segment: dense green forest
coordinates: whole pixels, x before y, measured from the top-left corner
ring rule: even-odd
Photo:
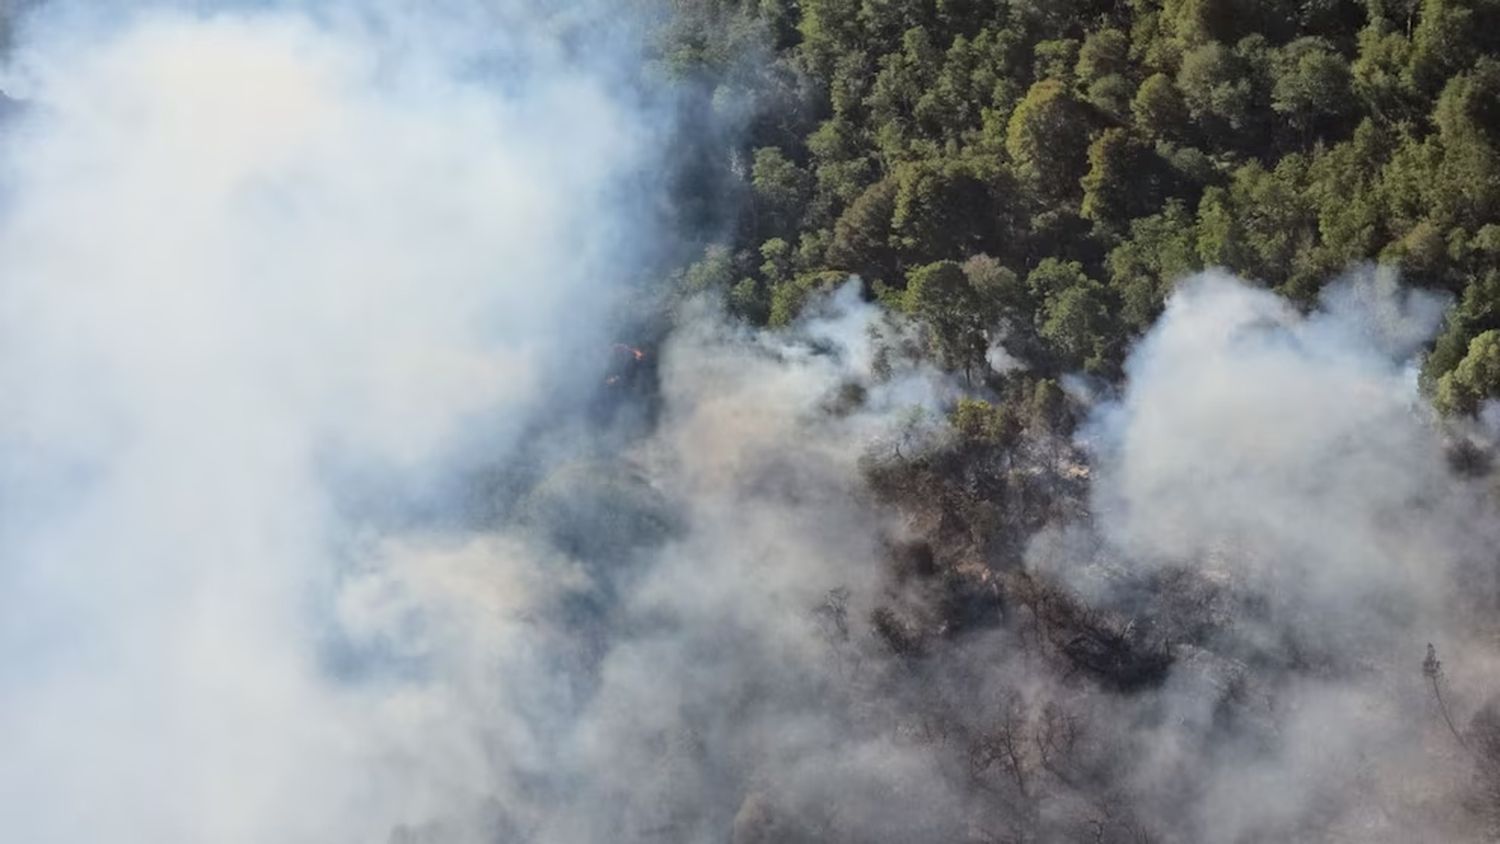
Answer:
[[[811,293],[857,273],[870,296],[924,321],[946,366],[979,377],[988,344],[999,337],[1040,376],[1079,370],[1114,378],[1128,345],[1154,320],[1174,282],[1195,269],[1220,265],[1305,304],[1351,264],[1373,260],[1398,267],[1407,283],[1449,291],[1458,305],[1425,365],[1424,380],[1443,410],[1466,413],[1500,390],[1500,223],[1500,4],[1489,0],[893,0],[684,0],[660,49],[673,72],[709,90],[717,119],[743,122],[743,144],[718,167],[738,201],[729,220],[721,212],[724,189],[700,190],[712,246],[680,276],[682,289],[722,291],[734,311],[754,323],[785,324]],[[701,172],[696,185],[719,184]]]

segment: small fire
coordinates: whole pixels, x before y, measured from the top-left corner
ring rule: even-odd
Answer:
[[[629,356],[629,366],[622,366],[618,363],[610,368],[616,371],[607,377],[604,383],[607,386],[616,386],[622,383],[628,371],[634,365],[645,361],[647,354],[644,350],[622,343],[613,343],[611,351],[617,354],[622,353]]]

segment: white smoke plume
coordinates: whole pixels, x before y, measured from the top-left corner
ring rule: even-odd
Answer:
[[[1376,841],[1469,840],[1480,833],[1453,813],[1475,761],[1449,732],[1421,669],[1425,642],[1435,642],[1460,670],[1440,679],[1462,723],[1493,695],[1494,652],[1485,615],[1493,611],[1495,551],[1500,529],[1487,481],[1461,478],[1445,459],[1445,434],[1417,391],[1417,355],[1440,322],[1445,302],[1435,295],[1402,290],[1390,273],[1365,271],[1330,286],[1316,309],[1304,316],[1270,293],[1213,272],[1183,283],[1154,328],[1129,358],[1125,397],[1097,411],[1086,433],[1097,454],[1093,509],[1110,565],[1066,555],[1068,544],[1040,544],[1035,564],[1058,571],[1086,594],[1107,596],[1127,571],[1149,576],[1185,570],[1234,596],[1230,603],[1185,593],[1174,614],[1212,627],[1212,640],[1181,633],[1176,666],[1161,691],[1147,696],[1150,727],[1138,736],[1137,781],[1185,839],[1204,841],[1298,840],[1307,837]]]
[[[945,388],[933,373],[897,375],[830,418],[839,387],[869,379],[871,311],[850,287],[796,338],[750,338],[707,318],[662,349],[661,430],[621,457],[569,440],[582,395],[605,381],[608,310],[650,230],[650,198],[631,195],[652,169],[664,115],[619,89],[614,76],[632,57],[570,12],[527,2],[406,14],[380,6],[286,4],[214,11],[168,5],[91,19],[92,5],[52,7],[25,25],[6,88],[21,104],[2,147],[6,203],[0,218],[0,369],[4,560],[0,573],[0,731],[12,738],[0,766],[0,806],[8,836],[32,842],[618,841],[723,839],[751,794],[776,823],[829,823],[866,840],[918,831],[953,798],[927,756],[903,751],[875,728],[850,724],[855,704],[826,643],[869,612],[869,594],[850,597],[834,622],[816,612],[846,583],[876,582],[882,517],[859,490],[858,459],[900,410],[908,443],[931,432]],[[511,505],[474,504],[463,488],[474,463],[529,491]],[[475,525],[465,510],[505,513]]]
[[[396,829],[443,821],[447,841],[485,840],[491,800],[539,749],[492,712],[549,705],[548,692],[496,679],[527,660],[530,631],[516,611],[571,585],[576,567],[510,541],[391,537],[377,516],[440,487],[448,466],[476,449],[501,460],[534,414],[596,379],[607,340],[601,320],[637,255],[623,246],[648,234],[627,188],[650,166],[657,115],[616,88],[605,63],[629,59],[609,44],[592,45],[592,61],[569,52],[565,16],[518,2],[488,13],[456,3],[418,15],[355,6],[278,4],[207,11],[189,4],[110,12],[94,4],[49,7],[25,23],[5,88],[21,105],[3,130],[0,239],[0,498],[5,499],[0,583],[0,812],[9,841],[383,841]]]

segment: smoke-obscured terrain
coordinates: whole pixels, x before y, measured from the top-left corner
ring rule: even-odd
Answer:
[[[94,3],[61,0],[8,7],[0,167],[0,840],[23,842],[492,844],[898,842],[1482,842],[1500,836],[1500,523],[1494,470],[1496,361],[1491,87],[1490,2],[1306,3],[1281,18],[1236,2],[574,2]]]

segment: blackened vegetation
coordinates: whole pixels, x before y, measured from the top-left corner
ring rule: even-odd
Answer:
[[[712,113],[742,131],[712,185],[741,206],[673,278],[679,293],[719,295],[732,313],[753,324],[789,326],[816,295],[858,275],[866,296],[921,327],[920,356],[950,372],[974,396],[950,408],[946,438],[898,437],[863,462],[865,481],[901,526],[885,552],[885,591],[872,606],[839,589],[813,609],[844,676],[868,684],[899,727],[936,747],[981,803],[964,841],[1190,841],[1173,807],[1128,792],[1128,761],[1142,749],[1096,725],[1133,726],[1170,717],[1154,705],[1168,679],[1193,685],[1224,735],[1253,743],[1273,732],[1260,677],[1324,677],[1341,670],[1331,644],[1275,624],[1269,600],[1210,573],[1216,566],[1133,569],[1101,546],[1090,551],[1109,588],[1085,596],[1027,557],[1045,530],[1091,536],[1088,461],[1071,439],[1078,409],[1058,381],[1080,371],[1112,390],[1126,355],[1185,275],[1218,265],[1306,306],[1350,264],[1373,260],[1398,267],[1409,283],[1449,292],[1457,304],[1423,366],[1422,385],[1441,412],[1464,416],[1500,393],[1500,129],[1500,4],[1490,0],[1056,0],[912,0],[677,0],[681,22],[662,41],[667,65],[713,97]],[[747,802],[735,829],[737,842],[832,837],[835,819],[791,825],[763,795]],[[1461,438],[1448,454],[1457,475],[1488,477],[1493,455]],[[827,400],[829,414],[855,413],[867,388],[851,382]],[[1490,735],[1492,710],[1453,731]],[[1184,780],[1172,801],[1189,802],[1194,784]],[[1500,754],[1476,750],[1482,772]],[[1264,621],[1274,636],[1245,633]]]
[[[1187,640],[1211,640],[1214,589],[1141,583],[1133,606],[1118,598],[1108,607],[1094,607],[1053,579],[1029,570],[1024,556],[1029,539],[1044,527],[1087,518],[1088,463],[1071,441],[1073,411],[1054,383],[1019,376],[1005,388],[1015,400],[1005,405],[965,399],[952,413],[953,436],[925,448],[878,450],[863,463],[867,480],[881,502],[898,513],[907,534],[886,544],[886,596],[863,619],[850,616],[850,592],[838,589],[813,610],[849,677],[887,677],[868,685],[865,692],[887,696],[874,706],[891,709],[891,729],[931,748],[954,772],[973,804],[969,842],[1065,840],[1137,842],[1156,840],[1149,820],[1138,816],[1120,788],[1129,766],[1122,737],[1099,733],[1095,709],[1159,687]],[[856,658],[857,642],[867,637],[877,650]],[[746,832],[735,841],[762,841]],[[1226,681],[1226,702],[1236,694]],[[1192,581],[1186,571],[1169,576]]]
[[[904,521],[922,537],[893,546],[889,558],[892,580],[905,587],[921,585],[936,611],[930,616],[935,626],[920,635],[954,637],[980,630],[1003,629],[1016,638],[1016,646],[1031,647],[1055,661],[1063,675],[1078,674],[1113,688],[1127,690],[1160,682],[1171,662],[1166,641],[1149,631],[1165,626],[1152,617],[1161,608],[1143,604],[1131,615],[1092,608],[1055,582],[1028,570],[1023,557],[1029,539],[1044,527],[1086,518],[1088,469],[1085,458],[1069,440],[1071,417],[1036,404],[1028,418],[1012,418],[1002,407],[969,398],[954,410],[955,437],[938,447],[909,456],[867,461],[867,478],[880,497],[903,513]],[[875,627],[895,651],[912,653],[914,632],[898,623],[891,609],[876,610]],[[1046,396],[1054,385],[1042,382],[1031,389]],[[1143,583],[1139,595],[1155,594],[1153,587]]]
[[[920,447],[875,449],[864,461],[865,478],[880,501],[896,513],[903,532],[886,543],[884,596],[864,616],[854,614],[849,590],[836,589],[811,611],[823,631],[839,677],[863,710],[879,712],[872,729],[927,747],[958,782],[966,802],[967,837],[912,840],[1141,842],[1191,840],[1180,814],[1153,812],[1154,801],[1171,797],[1137,791],[1134,762],[1145,751],[1135,731],[1171,719],[1164,688],[1169,676],[1193,686],[1212,717],[1209,728],[1227,741],[1272,743],[1277,732],[1268,684],[1335,671],[1319,655],[1318,644],[1287,636],[1266,641],[1244,633],[1244,621],[1265,612],[1256,595],[1207,574],[1215,567],[1154,569],[1142,572],[1115,566],[1107,596],[1089,599],[1032,563],[1027,550],[1039,532],[1066,527],[1090,536],[1088,457],[1073,442],[1075,406],[1049,381],[1022,374],[1006,379],[996,403],[966,398],[951,410],[950,435]],[[836,819],[810,833],[803,817],[757,793],[746,800],[734,841],[841,840]],[[1500,753],[1491,753],[1494,713],[1484,709],[1469,728],[1477,762],[1475,813],[1490,813]],[[1111,569],[1110,550],[1094,545],[1095,565]],[[756,837],[761,823],[776,826],[781,837]],[[1194,788],[1190,778],[1172,788]]]

